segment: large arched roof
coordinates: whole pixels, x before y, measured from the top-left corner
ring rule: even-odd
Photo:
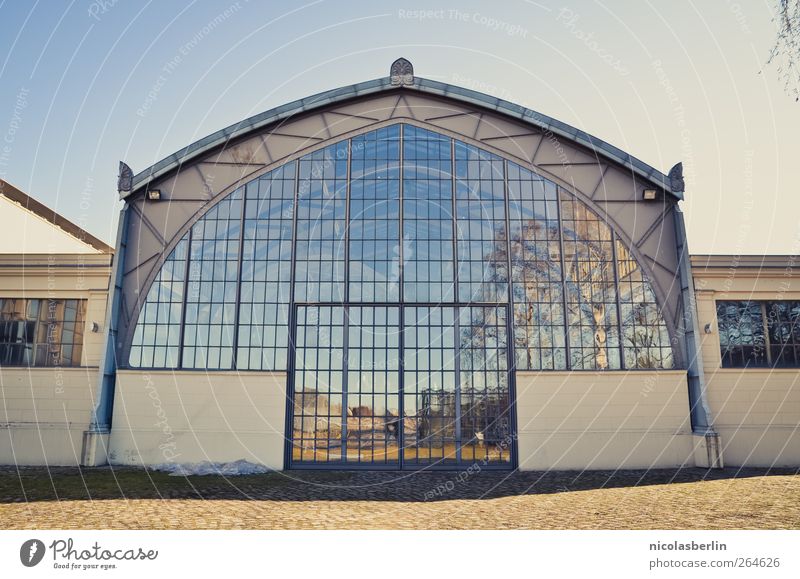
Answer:
[[[209,135],[187,146],[135,175],[131,192],[121,192],[123,200],[153,180],[159,178],[215,149],[223,146],[232,139],[236,139],[297,115],[356,98],[396,91],[411,91],[443,97],[496,112],[529,124],[544,132],[549,132],[586,148],[602,159],[606,159],[622,166],[678,199],[683,199],[682,190],[673,189],[670,178],[665,174],[622,150],[586,132],[546,115],[486,94],[441,82],[413,76],[410,82],[398,85],[390,76],[327,91],[288,103],[253,116]]]

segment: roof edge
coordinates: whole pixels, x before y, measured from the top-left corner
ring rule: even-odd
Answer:
[[[17,203],[27,210],[62,230],[74,238],[105,254],[113,254],[115,249],[58,213],[3,179],[0,179],[0,194]]]
[[[399,90],[410,90],[448,98],[497,112],[532,125],[540,130],[560,136],[589,149],[597,155],[627,168],[650,183],[664,190],[678,200],[683,200],[683,192],[672,189],[670,177],[628,153],[586,132],[548,116],[516,104],[469,89],[415,76],[410,83],[399,85],[393,82],[391,77],[384,77],[326,91],[282,105],[255,115],[215,132],[177,151],[134,176],[131,191],[121,192],[120,198],[125,199],[140,190],[150,182],[165,175],[181,165],[193,160],[230,140],[299,114],[316,110],[325,106],[368,95]]]

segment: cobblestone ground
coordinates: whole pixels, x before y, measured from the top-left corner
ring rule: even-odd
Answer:
[[[132,469],[52,469],[0,467],[0,529],[56,528],[179,529],[551,529],[800,528],[800,476],[796,471],[736,470],[709,471],[698,469],[611,472],[492,473],[444,472],[434,473],[292,472],[240,477],[178,477]]]

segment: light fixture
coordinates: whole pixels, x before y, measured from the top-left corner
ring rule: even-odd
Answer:
[[[707,334],[711,334],[712,332],[712,325],[711,323],[707,323],[704,327],[704,333]]]
[[[100,324],[98,323],[99,322],[93,321],[91,323],[91,332],[96,333],[98,333],[100,330]]]
[[[644,189],[643,191],[642,198],[645,200],[654,200],[656,197],[657,192],[656,189]]]
[[[147,191],[147,196],[148,200],[155,201],[157,201],[161,199],[161,191],[157,189],[152,189]]]

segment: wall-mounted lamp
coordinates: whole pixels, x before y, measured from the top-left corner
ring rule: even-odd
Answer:
[[[712,325],[711,323],[707,323],[704,327],[704,333],[707,334],[711,334],[712,332]]]
[[[98,322],[92,321],[91,324],[91,331],[92,333],[96,333],[100,332],[100,325]]]
[[[147,196],[148,200],[155,201],[159,201],[161,198],[161,191],[157,189],[147,190]]]
[[[656,189],[644,189],[643,192],[642,196],[643,200],[655,200],[657,192]]]

